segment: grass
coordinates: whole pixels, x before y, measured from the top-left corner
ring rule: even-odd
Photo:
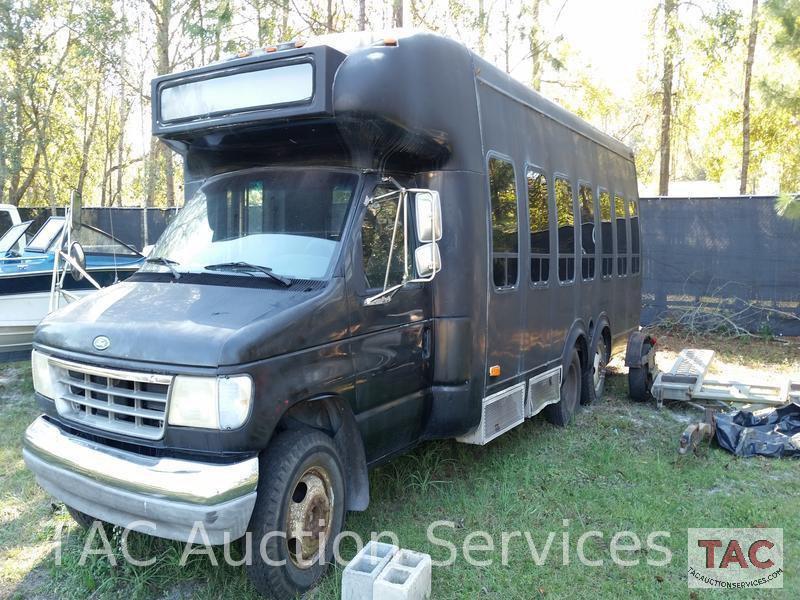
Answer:
[[[783,527],[786,571],[783,591],[774,592],[775,597],[795,597],[799,586],[800,532],[800,461],[736,458],[705,442],[694,455],[678,456],[677,441],[686,423],[700,415],[682,407],[658,410],[651,404],[637,405],[626,399],[625,378],[618,374],[609,376],[605,401],[581,411],[572,426],[558,430],[537,417],[482,448],[449,441],[431,442],[371,473],[371,505],[367,512],[350,514],[345,527],[368,539],[371,532],[394,530],[403,546],[429,552],[435,560],[446,560],[450,550],[427,541],[426,528],[434,521],[449,521],[453,527],[438,527],[435,535],[460,547],[472,530],[483,530],[491,536],[495,550],[472,553],[479,560],[494,559],[494,566],[472,567],[461,554],[453,567],[434,568],[434,598],[618,598],[622,592],[637,598],[687,597],[686,550],[688,527]],[[38,488],[22,462],[18,443],[26,425],[35,417],[27,362],[0,369],[0,598],[256,598],[241,568],[212,566],[207,555],[192,556],[185,568],[179,565],[183,545],[136,534],[130,535],[131,554],[159,559],[152,567],[134,567],[121,561],[114,567],[105,557],[91,555],[84,565],[78,564],[85,535],[74,526],[62,506]],[[718,360],[726,367],[742,366],[774,373],[800,373],[800,348],[796,342],[700,339],[689,342],[721,350]],[[625,554],[641,561],[638,566],[623,568],[612,563],[609,545],[613,533],[624,530],[635,532],[644,540],[651,531],[669,531],[669,539],[659,539],[674,554],[671,564],[651,567],[645,561],[663,554],[643,551]],[[502,532],[527,532],[540,551],[550,531],[556,534],[549,556],[540,567],[532,562],[525,538],[515,536],[509,544],[508,565],[500,565]],[[603,540],[593,539],[586,546],[589,558],[605,560],[602,567],[585,567],[574,556],[577,537],[593,529],[602,532]],[[339,598],[341,568],[333,568],[312,596],[323,599]],[[672,334],[659,336],[664,355],[690,343]],[[55,566],[54,534],[63,525],[62,566]],[[561,539],[565,533],[571,541],[571,563],[563,567]],[[725,592],[734,597],[765,597],[763,592]],[[354,544],[343,545],[346,559],[354,555]],[[120,556],[119,535],[114,535],[115,552]],[[222,549],[215,553],[222,564]]]

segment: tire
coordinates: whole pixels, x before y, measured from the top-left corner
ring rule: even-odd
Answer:
[[[248,577],[261,595],[278,600],[284,600],[301,595],[313,587],[324,574],[332,557],[334,542],[343,527],[346,506],[344,472],[342,462],[333,440],[323,433],[312,429],[300,429],[279,433],[260,457],[260,474],[256,503],[248,530],[252,535],[252,562],[247,567]],[[262,540],[271,533],[264,547],[266,556],[273,565],[266,564],[261,554]],[[291,536],[299,529],[318,536]],[[320,549],[320,536],[324,533],[325,544]],[[278,535],[272,532],[281,532],[286,535]]]
[[[65,505],[66,509],[73,519],[81,528],[85,530],[89,530],[94,522],[100,520],[95,518],[72,507]],[[101,521],[104,525],[106,524]]]
[[[606,372],[605,370],[610,358],[610,350],[605,337],[602,333],[599,337],[595,346],[590,354],[590,362],[584,374],[581,391],[581,405],[589,405],[602,399],[605,384]]]
[[[551,424],[562,427],[566,426],[571,420],[578,406],[581,395],[581,386],[583,377],[581,368],[580,359],[577,349],[573,349],[572,355],[566,371],[564,375],[561,387],[561,398],[559,402],[548,406],[544,409],[545,417]]]
[[[629,367],[628,377],[629,397],[637,402],[644,402],[648,400],[650,396],[650,389],[652,382],[652,375],[650,371],[649,365],[646,363],[639,367]],[[646,356],[651,350],[650,344],[646,343],[642,347],[642,356]]]

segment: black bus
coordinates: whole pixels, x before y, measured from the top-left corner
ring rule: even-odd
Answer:
[[[347,511],[368,508],[368,469],[426,440],[445,437],[482,445],[539,413],[557,426],[567,425],[580,404],[589,404],[601,396],[609,353],[639,325],[641,270],[636,174],[631,150],[517,82],[458,43],[427,33],[402,37],[334,36],[319,44],[288,43],[152,81],[153,133],[183,158],[186,203],[136,275],[50,316],[37,329],[32,360],[37,400],[45,414],[27,429],[23,456],[43,487],[64,502],[82,525],[98,519],[168,538],[187,541],[200,523],[214,545],[250,534],[263,540],[273,567],[258,558],[247,569],[260,592],[284,599],[310,588],[321,575]]]

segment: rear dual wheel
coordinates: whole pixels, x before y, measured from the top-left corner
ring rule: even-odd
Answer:
[[[561,398],[559,402],[554,404],[548,405],[544,410],[545,417],[551,423],[557,426],[564,427],[571,421],[580,401],[583,376],[581,366],[580,358],[577,349],[573,349],[567,368],[564,373],[561,386]]]
[[[601,333],[591,354],[591,361],[587,369],[584,373],[584,379],[582,388],[581,405],[589,405],[601,399],[603,395],[604,391],[606,376],[606,368],[610,359],[610,350],[605,337]]]

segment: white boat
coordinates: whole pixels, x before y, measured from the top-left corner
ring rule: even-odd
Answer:
[[[97,286],[104,287],[129,277],[140,267],[145,257],[139,252],[103,231],[84,224],[73,237],[85,252],[85,271],[91,278],[67,276],[60,279],[65,294],[54,294],[57,264],[57,250],[64,241],[63,232],[67,222],[66,217],[50,217],[34,235],[29,236],[30,222],[13,225],[0,239],[0,361],[21,357],[30,350],[34,331],[39,322],[50,312],[66,302],[65,295],[72,301],[94,292]]]

